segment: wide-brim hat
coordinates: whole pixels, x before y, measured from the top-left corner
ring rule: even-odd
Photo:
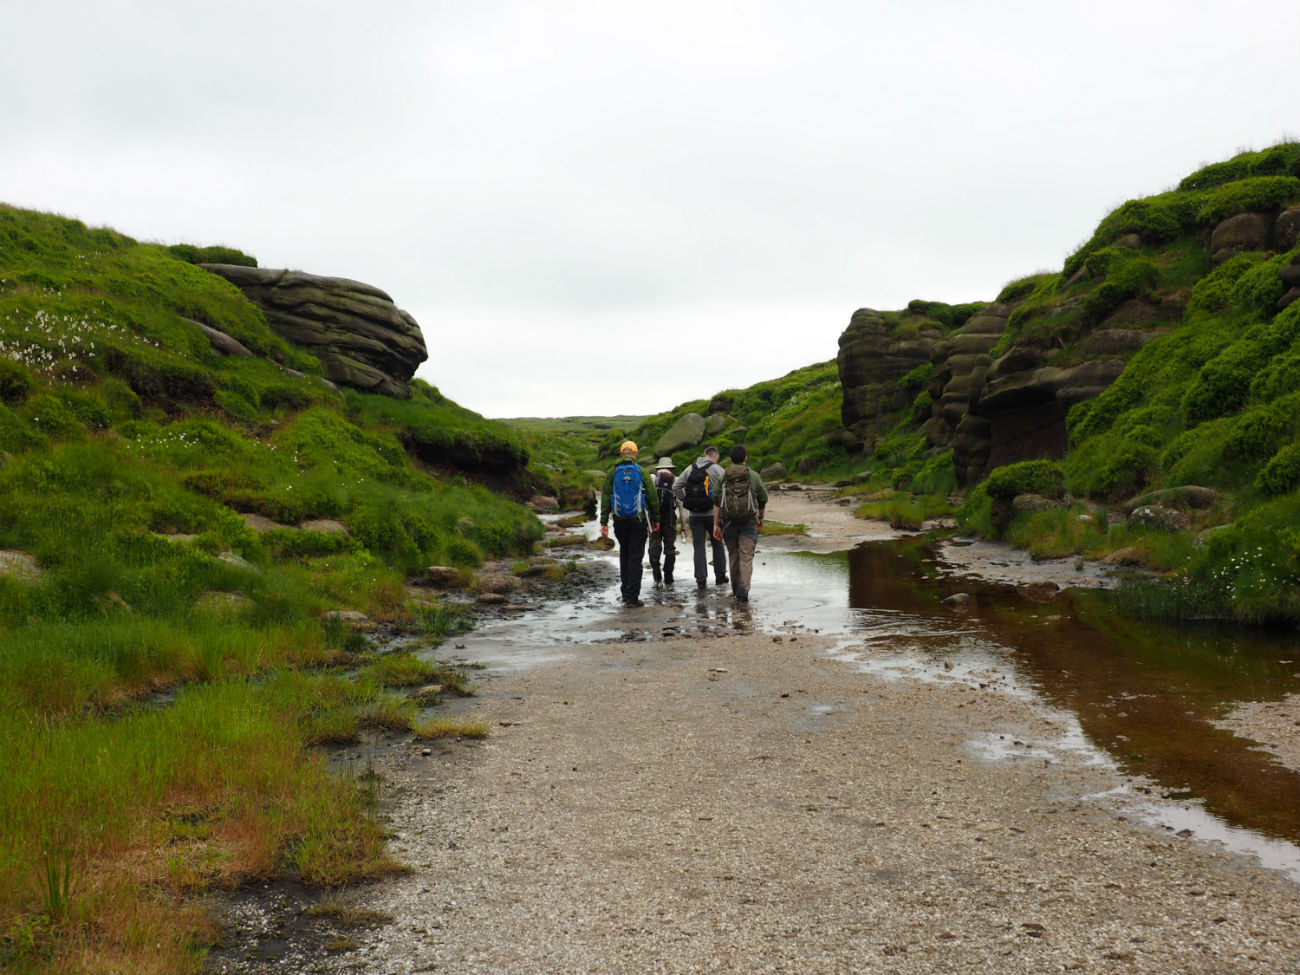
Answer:
[[[663,457],[660,458],[656,467],[656,471],[663,470],[674,470],[674,463],[670,457]]]

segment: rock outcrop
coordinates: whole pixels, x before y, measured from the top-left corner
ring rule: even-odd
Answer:
[[[1061,458],[1071,448],[1067,415],[1077,420],[1072,430],[1085,439],[1109,423],[1119,403],[1111,400],[1099,411],[1073,408],[1106,392],[1148,343],[1232,308],[1232,321],[1260,322],[1300,300],[1300,255],[1290,253],[1300,238],[1300,165],[1294,144],[1286,144],[1203,168],[1180,182],[1176,190],[1125,203],[1101,221],[1091,239],[1066,259],[1059,274],[1043,271],[1007,285],[992,304],[951,305],[915,299],[902,311],[857,310],[840,338],[837,362],[841,381],[843,429],[826,441],[852,453],[870,451],[882,462],[906,456],[909,462],[950,449],[958,486],[972,486],[995,468],[1021,460]],[[1183,493],[1180,504],[1205,503],[1195,492]],[[916,450],[915,433],[924,435],[924,449]],[[1165,501],[1140,506],[1155,510],[1169,505]]]
[[[936,406],[935,413],[951,430],[968,410],[973,398],[977,397],[985,375],[992,361],[990,354],[1005,332],[1010,307],[994,304],[970,319],[965,325],[936,345],[931,360],[934,365],[927,387]]]
[[[1061,456],[1067,447],[1065,417],[1071,405],[1102,393],[1119,375],[1132,354],[1164,331],[1157,320],[1170,313],[1164,306],[1152,305],[1148,313],[1132,307],[1126,317],[1142,322],[1147,328],[1112,327],[1108,319],[1081,340],[1067,360],[1055,335],[1031,331],[1008,343],[1004,339],[1016,302],[989,304],[946,335],[932,322],[918,327],[906,321],[905,313],[858,310],[841,338],[838,362],[843,390],[842,418],[847,432],[869,443],[880,419],[894,416],[914,401],[914,393],[900,382],[927,361],[932,367],[925,385],[929,412],[913,416],[932,449],[951,447],[958,483],[973,484],[995,467],[1029,458]]]
[[[421,330],[412,316],[396,307],[389,295],[376,287],[348,279],[317,276],[294,271],[221,264],[202,264],[205,269],[233,283],[263,311],[272,330],[319,357],[327,377],[335,383],[364,391],[400,398],[410,398],[409,382],[419,364],[428,358]]]
[[[861,440],[869,439],[870,429],[877,417],[883,412],[900,409],[907,404],[906,395],[898,389],[898,380],[916,368],[929,362],[936,342],[943,333],[937,326],[920,326],[914,334],[900,334],[883,313],[864,307],[854,313],[848,327],[840,337],[837,363],[843,392],[842,419],[845,428]]]
[[[857,310],[839,340],[838,364],[843,394],[843,443],[869,448],[907,419],[915,423],[932,451],[951,448],[958,485],[973,485],[996,467],[1028,459],[1061,457],[1069,448],[1066,419],[1072,406],[1100,395],[1121,375],[1130,359],[1148,343],[1178,327],[1188,307],[1190,289],[1186,282],[1160,287],[1158,266],[1174,259],[1158,252],[1171,237],[1155,222],[1151,241],[1119,224],[1115,236],[1098,239],[1053,282],[1040,275],[1008,287],[997,302],[984,306],[965,319],[927,320],[928,302],[915,301],[904,311]],[[1241,253],[1285,252],[1300,237],[1300,208],[1293,204],[1225,214],[1211,225],[1182,227],[1183,239],[1200,244],[1212,268]],[[1300,299],[1300,256],[1280,267],[1278,310]],[[922,395],[918,395],[918,367],[929,363]]]
[[[13,550],[0,550],[0,575],[12,577],[25,582],[31,582],[38,581],[44,573],[34,557],[26,553]]]
[[[1212,231],[1209,248],[1212,266],[1220,264],[1237,253],[1266,250],[1268,246],[1273,222],[1264,213],[1244,212],[1232,216],[1220,222]]]
[[[655,457],[669,456],[680,450],[699,445],[705,434],[706,420],[698,413],[690,412],[679,417],[673,424],[654,444],[653,453]]]
[[[707,417],[704,433],[705,437],[710,437],[715,436],[720,433],[729,428],[737,425],[737,421],[732,417],[725,413],[714,413]]]

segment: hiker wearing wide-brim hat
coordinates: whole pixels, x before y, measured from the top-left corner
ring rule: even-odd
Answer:
[[[649,557],[655,584],[672,585],[676,554],[675,541],[678,521],[677,500],[672,491],[675,482],[674,465],[671,457],[662,457],[656,465],[654,481],[660,504],[660,525],[658,530],[651,533],[649,540]]]
[[[620,460],[605,478],[601,495],[600,536],[608,538],[610,517],[614,521],[614,533],[619,545],[620,588],[623,601],[628,606],[643,606],[639,598],[642,573],[642,564],[649,532],[658,531],[660,514],[658,494],[649,471],[641,467],[637,461],[638,448],[634,441],[626,440],[620,447]]]

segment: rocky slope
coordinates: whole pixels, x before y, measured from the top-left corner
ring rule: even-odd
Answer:
[[[1181,327],[1192,287],[1237,254],[1268,257],[1295,249],[1300,218],[1300,180],[1292,175],[1249,176],[1200,189],[1212,176],[1193,175],[1172,195],[1183,199],[1131,201],[1106,220],[1086,247],[1067,261],[1063,272],[1013,283],[993,302],[952,327],[927,315],[929,303],[917,302],[900,312],[857,311],[840,339],[838,363],[843,389],[843,425],[868,445],[896,422],[899,411],[915,404],[918,424],[931,448],[951,448],[959,485],[974,484],[995,467],[1023,459],[1062,456],[1070,446],[1066,420],[1072,406],[1098,396],[1118,378],[1133,355],[1154,339]],[[1269,270],[1279,296],[1268,311],[1279,312],[1300,296],[1300,265],[1294,255]],[[921,403],[904,378],[927,363],[931,367]],[[1193,214],[1174,227],[1151,216],[1162,211],[1156,204]]]

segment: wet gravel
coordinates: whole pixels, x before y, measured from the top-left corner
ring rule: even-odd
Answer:
[[[1294,970],[1300,954],[1300,887],[1254,861],[1137,821],[1112,792],[1124,786],[1113,769],[1072,748],[1062,717],[995,687],[875,679],[849,670],[809,636],[754,634],[724,638],[599,645],[583,656],[511,676],[508,691],[481,702],[495,732],[487,743],[427,759],[407,754],[388,771],[394,788],[394,852],[416,871],[348,895],[397,919],[333,956],[330,971],[529,971],[1268,972]]]
[[[211,965],[213,971],[450,972],[1283,972],[1300,970],[1300,884],[1252,858],[1155,824],[1132,803],[1135,784],[1079,741],[1076,722],[990,672],[928,682],[862,668],[867,649],[848,651],[794,624],[759,626],[721,591],[707,595],[720,612],[671,620],[671,605],[612,611],[608,638],[492,674],[469,712],[492,723],[490,739],[433,748],[400,741],[376,753],[394,853],[412,872],[341,893],[339,900],[392,923],[331,926],[272,941],[300,912],[290,898],[253,908],[240,925],[264,930],[275,951],[229,950]],[[815,510],[792,506],[778,520],[806,523]],[[1153,794],[1144,803],[1157,810],[1166,800]],[[606,582],[598,567],[585,586]]]

